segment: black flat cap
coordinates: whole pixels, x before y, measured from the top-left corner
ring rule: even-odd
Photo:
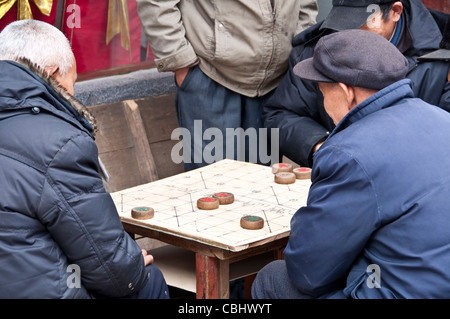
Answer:
[[[334,33],[330,35],[322,37],[318,42],[315,48],[313,58],[308,59],[300,62],[294,67],[294,74],[305,80],[331,83],[340,82],[352,86],[380,90],[400,80],[405,78],[408,71],[408,61],[398,49],[391,43],[381,36],[369,31],[359,30],[347,30]]]
[[[333,6],[330,12],[322,24],[321,28],[329,28],[337,31],[361,28],[372,14],[376,12],[376,7],[372,5],[378,5],[395,2],[393,0],[333,0]]]

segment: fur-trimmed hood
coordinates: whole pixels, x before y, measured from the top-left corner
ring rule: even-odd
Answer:
[[[24,59],[19,62],[7,61],[6,60],[0,61],[0,120],[5,117],[12,116],[17,112],[27,111],[31,108],[36,107],[42,108],[73,123],[87,131],[94,136],[97,130],[97,127],[95,119],[86,107],[63,88],[53,77],[49,76],[41,69],[27,60]]]

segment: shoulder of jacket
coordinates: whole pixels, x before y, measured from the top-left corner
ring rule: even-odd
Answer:
[[[329,32],[326,30],[320,29],[322,23],[318,23],[298,34],[293,38],[292,43],[293,48],[291,52],[290,57],[291,61],[298,62],[304,59],[309,58],[313,56],[315,46],[321,37]]]
[[[311,26],[303,31],[299,33],[293,38],[292,43],[292,44],[294,48],[300,46],[305,45],[311,42],[317,42],[320,37],[325,31],[326,30],[320,29],[320,28],[322,24],[322,21]]]

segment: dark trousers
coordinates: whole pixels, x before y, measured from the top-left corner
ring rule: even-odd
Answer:
[[[262,115],[263,105],[272,93],[259,97],[252,98],[241,95],[226,88],[210,79],[197,66],[190,69],[182,85],[178,89],[176,99],[176,105],[179,124],[184,130],[182,146],[183,159],[186,171],[201,167],[226,158],[264,164],[269,164],[261,160],[260,151],[261,144],[265,144],[268,150],[262,149],[270,156],[270,133],[260,135],[263,125]]]
[[[288,276],[286,266],[284,260],[279,260],[270,263],[267,265],[258,273],[252,286],[252,298],[255,299],[313,299],[312,298],[302,293],[294,287]]]
[[[313,299],[313,297],[299,290],[295,287],[290,279],[287,270],[285,260],[277,260],[268,264],[262,269],[258,273],[252,285],[252,299]],[[343,293],[343,289],[341,290],[331,291],[314,298],[321,299],[344,299],[349,298]]]

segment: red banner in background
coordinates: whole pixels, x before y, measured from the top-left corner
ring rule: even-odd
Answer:
[[[34,19],[46,22],[55,25],[59,13],[61,21],[60,27],[71,43],[77,62],[79,74],[95,71],[108,69],[135,64],[141,62],[141,24],[137,12],[137,5],[135,0],[54,0],[49,17],[40,12],[33,0],[28,0]],[[121,34],[116,34],[108,45],[107,43],[108,17],[110,11],[110,1],[127,3],[130,50],[125,49],[122,45],[123,41]],[[426,6],[443,12],[450,13],[450,0],[422,0]],[[18,0],[0,20],[0,31],[8,24],[17,20]],[[145,60],[154,60],[153,55],[149,49]],[[58,2],[62,2],[61,10],[58,14]]]
[[[121,34],[116,34],[112,39],[108,45],[106,41],[108,26],[109,0],[66,0],[59,13],[61,24],[62,32],[66,35],[70,42],[77,61],[77,70],[79,74],[87,72],[112,68],[141,62],[141,24],[137,12],[137,5],[135,0],[123,0],[128,5],[127,9],[129,21],[128,25],[130,49],[128,50],[122,46],[122,39]],[[33,1],[29,1],[32,13],[34,19],[46,22],[55,25],[58,13],[58,8],[57,1],[53,1],[53,4],[50,16],[42,14]],[[0,20],[0,30],[13,21],[17,20],[17,2],[11,8]],[[149,52],[146,60],[153,59],[153,55]],[[113,0],[117,2],[121,0]]]
[[[422,0],[422,1],[427,7],[450,14],[450,0]]]

